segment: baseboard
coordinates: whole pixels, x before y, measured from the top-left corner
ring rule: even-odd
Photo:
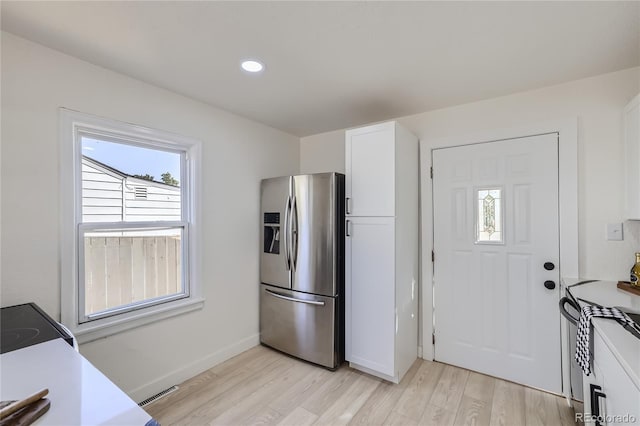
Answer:
[[[368,374],[376,377],[381,378],[392,383],[398,384],[400,380],[398,379],[400,378],[387,375],[374,370],[363,366],[353,362],[349,362],[349,366],[355,369],[359,370]]]
[[[180,383],[217,365],[259,344],[259,334],[254,334],[222,349],[206,356],[187,365],[185,365],[150,382],[136,388],[124,391],[136,402],[142,401],[151,396],[156,394],[165,389]]]
[[[425,346],[419,347],[419,357],[425,360],[430,361],[434,361],[434,345],[430,344]]]

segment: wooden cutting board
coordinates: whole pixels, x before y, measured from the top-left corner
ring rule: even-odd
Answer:
[[[633,285],[629,282],[625,281],[619,281],[617,285],[617,288],[631,293],[640,296],[640,287],[635,286]]]
[[[20,410],[0,420],[0,426],[26,426],[31,424],[49,410],[50,406],[50,399],[44,398],[32,403]],[[11,404],[16,401],[0,401],[0,409]]]

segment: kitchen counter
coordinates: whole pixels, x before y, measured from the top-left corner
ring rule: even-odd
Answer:
[[[634,336],[614,320],[595,318],[592,321],[594,328],[635,385],[640,391],[640,340]],[[635,312],[640,312],[640,297],[616,288],[617,282],[601,281],[577,285],[578,280],[564,279],[564,285],[568,287],[570,294],[583,306],[589,302],[608,307],[620,307]]]
[[[47,398],[51,401],[50,409],[35,423],[45,425],[134,425],[143,426],[152,420],[150,416],[96,368],[62,339],[56,339],[0,355],[0,400],[19,400],[45,388],[50,389]]]

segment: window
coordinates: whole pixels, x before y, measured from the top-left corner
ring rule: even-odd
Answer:
[[[196,233],[199,142],[173,134],[62,109],[61,116],[62,213],[63,217],[62,260],[62,320],[77,335],[79,342],[88,341],[165,317],[202,307],[197,271]]]
[[[495,188],[485,188],[476,190],[476,243],[482,243],[503,244],[502,208],[502,188],[497,187]]]

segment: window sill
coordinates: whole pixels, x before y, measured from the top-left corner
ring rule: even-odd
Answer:
[[[204,298],[196,298],[192,297],[149,307],[142,309],[115,316],[80,324],[64,324],[71,330],[79,344],[86,343],[154,322],[197,310],[202,309],[204,305]]]

